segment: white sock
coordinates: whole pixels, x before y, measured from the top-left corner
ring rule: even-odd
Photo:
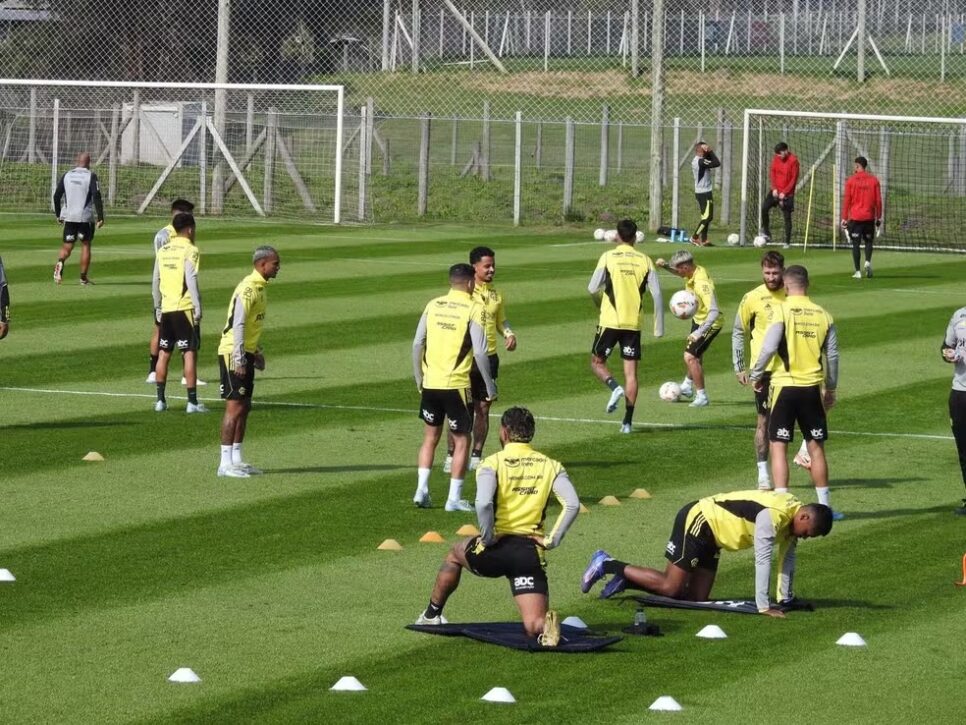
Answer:
[[[242,443],[234,443],[231,447],[231,453],[232,463],[236,465],[243,463],[242,450]]]
[[[809,457],[807,442],[803,440],[799,452],[800,456]]]
[[[683,387],[688,388],[692,386],[692,381],[690,377],[686,376],[682,382],[681,387]]]
[[[816,491],[818,496],[819,502],[820,503],[830,507],[830,492],[828,487],[816,487]]]
[[[781,488],[777,487],[774,489],[776,493],[788,493],[788,488],[786,487]]]
[[[232,460],[232,444],[224,445],[224,443],[221,447],[221,454],[220,467],[229,467],[233,465]]]
[[[696,397],[707,397],[705,389],[697,389],[696,392]]]
[[[759,477],[768,477],[769,472],[768,467],[768,461],[762,461],[757,463]]]
[[[428,485],[431,472],[431,468],[417,468],[417,491],[424,492],[428,491]]]
[[[463,479],[451,478],[448,497],[450,501],[459,501],[461,498],[463,483]]]

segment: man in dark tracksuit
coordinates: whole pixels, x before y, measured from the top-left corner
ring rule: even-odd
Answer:
[[[695,146],[695,155],[692,161],[692,169],[694,177],[695,195],[701,216],[698,226],[691,238],[691,243],[700,246],[707,246],[708,229],[713,218],[713,174],[712,169],[720,167],[721,163],[707,143],[700,141]]]
[[[851,242],[854,267],[853,278],[860,279],[862,275],[860,271],[860,245],[864,240],[865,254],[865,277],[872,277],[871,259],[876,228],[881,224],[882,204],[880,183],[875,176],[867,172],[868,161],[865,157],[857,156],[854,163],[854,174],[846,180],[841,213],[841,224],[847,231]]]

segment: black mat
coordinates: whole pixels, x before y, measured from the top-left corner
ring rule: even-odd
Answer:
[[[434,625],[407,625],[407,629],[423,633],[446,636],[462,636],[482,642],[524,651],[539,652],[587,653],[601,650],[620,641],[623,637],[615,636],[602,637],[588,634],[586,630],[561,624],[561,640],[557,647],[543,647],[527,635],[521,623],[517,622],[492,622],[490,623],[469,623]]]
[[[658,595],[647,595],[645,596],[633,596],[629,598],[644,606],[663,608],[673,608],[695,610],[704,610],[730,612],[748,614],[759,614],[755,600],[728,600],[694,601],[680,600]],[[772,603],[773,607],[784,612],[795,611],[813,611],[814,607],[809,603],[798,600],[792,600],[791,602],[779,604]]]

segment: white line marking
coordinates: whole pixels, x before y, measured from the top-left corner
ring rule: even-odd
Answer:
[[[318,403],[306,403],[264,400],[257,400],[252,403],[259,406],[289,407],[307,409],[360,411],[367,412],[413,413],[415,408],[398,408]],[[23,387],[0,386],[0,390],[14,392],[101,397],[154,399],[156,395],[149,393],[126,393],[27,388]],[[633,425],[637,428],[644,429],[652,428],[673,430],[682,429],[752,431],[754,426],[652,422],[640,422]],[[953,436],[913,433],[830,430],[831,434],[869,437],[900,438],[923,440],[949,441],[954,440]],[[614,419],[586,418],[551,416],[535,416],[536,420],[555,422],[617,426]],[[199,400],[207,402],[218,402],[220,398],[199,396]],[[185,396],[167,396],[175,400],[186,400]],[[499,414],[491,413],[490,418],[499,418]]]

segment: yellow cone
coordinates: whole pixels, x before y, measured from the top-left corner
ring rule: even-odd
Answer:
[[[403,549],[400,543],[394,539],[385,539],[377,548],[384,551],[399,551]]]
[[[91,451],[82,458],[83,461],[94,462],[100,462],[105,460],[103,456],[99,452]]]
[[[589,513],[590,511],[582,502],[580,505],[579,513]]]
[[[444,543],[445,539],[436,531],[427,531],[419,540],[420,542],[425,543]]]
[[[457,535],[464,536],[476,536],[481,533],[478,528],[471,524],[465,524],[459,528],[456,532]]]
[[[641,499],[648,499],[652,498],[651,494],[645,489],[641,488],[637,488],[630,494],[630,498]]]
[[[615,496],[609,495],[602,498],[599,502],[601,505],[608,506],[616,506],[621,505],[619,500]]]

